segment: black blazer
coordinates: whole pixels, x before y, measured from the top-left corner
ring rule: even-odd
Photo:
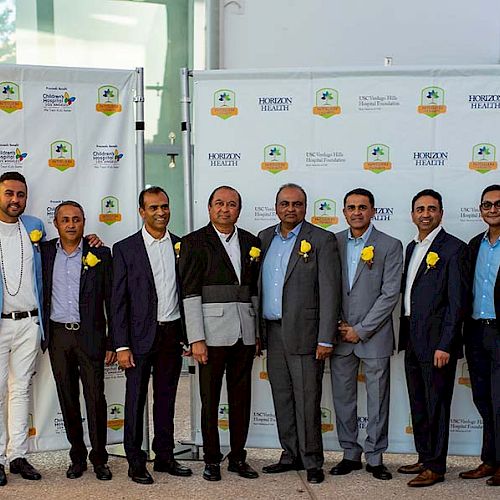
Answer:
[[[238,233],[241,257],[241,284],[239,281],[229,257],[211,223],[182,238],[182,249],[180,261],[181,273],[183,280],[182,294],[184,298],[192,296],[202,296],[202,290],[203,286],[220,285],[237,285],[243,287],[248,287],[251,296],[257,297],[257,283],[259,268],[256,262],[252,262],[249,253],[252,246],[260,249],[260,240],[249,232],[238,227]],[[224,300],[212,300],[208,297],[202,302],[224,302]],[[250,300],[241,300],[246,303]]]
[[[399,351],[407,349],[410,343],[420,361],[432,362],[435,350],[441,350],[447,352],[456,357],[462,357],[462,326],[465,315],[469,285],[468,278],[467,247],[464,242],[441,229],[428,250],[438,254],[439,260],[434,268],[427,269],[426,258],[424,257],[415,277],[411,292],[411,315],[408,321],[404,316],[404,300],[408,267],[415,245],[414,240],[407,246],[402,284],[402,310],[399,339]]]
[[[115,348],[124,347],[129,347],[134,354],[145,354],[149,352],[155,339],[157,324],[157,310],[158,302],[153,275],[142,234],[142,229],[138,232],[117,243],[113,247],[113,280],[111,304],[112,330],[113,344]],[[176,258],[176,277],[178,297],[182,323],[184,323],[184,315],[180,292],[177,262]],[[178,237],[170,233],[173,246],[180,241]]]
[[[467,314],[467,320],[471,320],[473,300],[473,288],[475,271],[480,245],[485,233],[479,234],[472,238],[468,245],[470,264],[470,285],[469,289],[470,291]],[[494,291],[494,301],[498,332],[500,333],[500,269],[497,274]],[[466,327],[464,331],[465,337],[467,337],[470,331],[470,325],[469,321],[466,321]]]
[[[86,256],[90,250],[101,262],[93,267],[85,268],[82,261],[81,271],[79,301],[80,327],[77,337],[80,346],[87,355],[94,359],[104,359],[106,350],[112,350],[111,338],[107,339],[106,318],[110,317],[111,288],[112,280],[112,262],[110,248],[103,246],[96,248],[90,248],[87,242],[84,238],[82,257]],[[53,272],[56,253],[56,244],[58,237],[49,241],[40,243],[42,266],[42,271],[44,291],[43,296],[43,320],[45,337],[42,343],[42,350],[46,350],[50,343],[52,332],[50,325],[50,316],[52,301]]]

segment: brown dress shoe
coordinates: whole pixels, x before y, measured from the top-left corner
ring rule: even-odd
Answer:
[[[397,470],[398,473],[407,474],[419,474],[425,470],[425,468],[422,463],[415,463],[415,464],[400,466]]]
[[[467,471],[462,472],[458,475],[464,479],[478,479],[491,476],[495,474],[496,468],[495,466],[492,466],[485,463],[481,463],[477,468]]]
[[[444,475],[439,474],[434,472],[429,469],[425,469],[424,471],[420,473],[417,477],[408,482],[408,486],[413,487],[424,487],[431,486],[439,482],[444,482]]]
[[[485,482],[490,486],[500,486],[500,467],[497,467],[495,474],[490,478]]]

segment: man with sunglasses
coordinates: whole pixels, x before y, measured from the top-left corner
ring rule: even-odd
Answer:
[[[482,463],[475,469],[460,473],[462,479],[477,479],[492,476],[486,481],[489,486],[500,486],[500,316],[500,184],[494,184],[484,189],[479,207],[482,219],[488,226],[488,230],[474,237],[469,244],[471,263],[471,295],[469,316],[465,324],[464,333],[465,350],[468,363],[474,402],[483,420],[483,440],[481,456]]]

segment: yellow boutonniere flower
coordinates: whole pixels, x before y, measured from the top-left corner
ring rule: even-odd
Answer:
[[[101,260],[96,257],[93,253],[89,251],[86,256],[82,259],[84,265],[84,269],[87,270],[89,267],[93,267],[97,265],[97,264],[101,262]]]
[[[301,241],[300,246],[299,254],[303,257],[305,262],[307,262],[310,253],[312,249],[312,245],[306,240],[305,239]]]
[[[181,244],[181,242],[176,242],[174,246],[174,250],[176,255],[176,258],[179,258],[180,254]]]
[[[41,231],[37,229],[33,229],[29,234],[30,239],[33,244],[38,244],[42,238],[43,234],[42,231]]]
[[[370,245],[371,246],[364,247],[361,252],[361,260],[369,266],[370,270],[373,264],[374,254],[374,246]]]
[[[426,272],[430,269],[434,269],[435,268],[437,263],[440,259],[439,255],[435,252],[428,252],[427,256],[426,257],[426,263],[427,267]]]
[[[257,261],[255,262],[259,261],[261,253],[261,249],[256,247],[252,246],[249,252],[250,258],[250,259],[252,262]]]

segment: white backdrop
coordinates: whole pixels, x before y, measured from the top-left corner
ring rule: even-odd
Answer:
[[[277,221],[274,211],[274,196],[280,185],[291,181],[302,185],[308,194],[308,220],[336,233],[346,227],[342,212],[343,195],[353,187],[366,187],[375,194],[377,211],[375,222],[377,228],[399,238],[405,246],[416,233],[410,218],[411,197],[422,188],[432,187],[444,194],[444,226],[451,233],[467,241],[484,228],[477,209],[481,191],[485,186],[499,181],[495,149],[500,145],[500,91],[498,85],[500,70],[497,66],[465,67],[346,68],[338,69],[274,71],[224,71],[194,72],[194,209],[195,229],[207,223],[207,197],[216,185],[229,184],[238,189],[244,201],[239,224],[255,233]],[[480,449],[482,422],[472,402],[467,364],[461,360],[458,365],[451,420],[450,454],[477,454]],[[253,403],[248,446],[279,447],[265,357],[254,363]],[[414,451],[410,413],[401,353],[392,357],[390,450],[396,452]],[[338,449],[329,375],[327,367],[322,401],[324,442],[327,449]],[[367,422],[362,370],[359,377],[359,427],[363,438]],[[220,406],[220,431],[223,442],[227,442],[226,395]],[[195,410],[197,443],[201,444],[199,402],[197,398]]]
[[[137,229],[136,194],[138,190],[135,149],[135,124],[133,102],[135,83],[135,70],[110,70],[0,65],[0,173],[13,170],[21,172],[27,179],[29,190],[27,213],[40,217],[45,225],[48,239],[57,235],[52,221],[54,208],[63,200],[72,199],[81,203],[86,211],[86,233],[97,233],[108,246]],[[36,373],[32,381],[32,403],[30,429],[30,451],[61,449],[68,447],[47,352],[39,358]],[[108,408],[108,443],[121,442],[123,433],[124,376],[116,365],[106,369],[105,379]],[[82,397],[82,419],[87,419]]]

